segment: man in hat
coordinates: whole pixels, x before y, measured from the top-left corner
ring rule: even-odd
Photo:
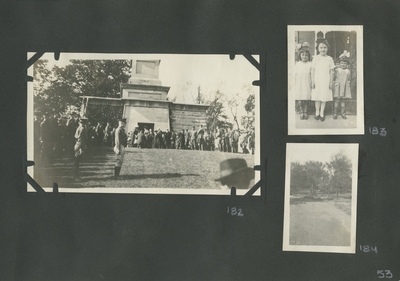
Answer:
[[[81,161],[83,155],[86,149],[87,143],[87,130],[86,126],[87,122],[87,118],[82,117],[79,121],[79,125],[77,129],[76,130],[74,137],[75,137],[74,156],[74,178],[78,180],[79,165]]]
[[[172,134],[169,129],[166,129],[165,138],[166,144],[166,148],[169,149],[171,148],[171,138]]]
[[[41,146],[40,159],[43,165],[44,164],[49,164],[51,155],[51,136],[52,132],[51,128],[51,124],[48,118],[49,114],[47,112],[45,113],[44,113],[42,121],[40,125],[40,140]]]
[[[127,145],[127,135],[125,131],[126,122],[126,118],[123,118],[118,121],[119,125],[115,132],[115,142],[114,151],[116,155],[115,169],[114,174],[115,177],[118,177],[120,173],[124,158],[125,150],[125,149]]]
[[[76,119],[75,113],[71,113],[68,118],[67,122],[66,123],[66,150],[68,155],[72,160],[74,157],[74,153],[75,137],[74,137],[76,130],[79,125],[77,120]]]
[[[110,144],[110,140],[111,136],[112,127],[109,121],[108,123],[107,121],[106,126],[104,130],[104,136],[103,140],[104,144],[108,145]]]
[[[193,127],[192,125],[192,130],[190,132],[190,145],[192,150],[196,150],[196,146],[197,132],[194,125]]]
[[[248,167],[245,159],[239,158],[230,158],[232,159],[227,159],[221,162],[220,163],[220,178],[214,180],[216,181],[220,181],[222,186],[226,185],[230,188],[234,187],[238,189],[248,189],[251,181],[255,176],[255,172],[252,168]]]
[[[200,126],[197,132],[197,143],[199,150],[204,150],[204,135],[205,131],[202,124],[201,126],[200,124]]]

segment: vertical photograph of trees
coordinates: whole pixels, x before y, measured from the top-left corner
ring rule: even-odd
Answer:
[[[285,206],[287,211],[288,229],[286,229],[289,246],[312,246],[351,247],[353,234],[352,223],[355,214],[355,188],[353,178],[358,174],[354,169],[358,156],[358,148],[352,144],[288,144],[287,155],[286,197]]]

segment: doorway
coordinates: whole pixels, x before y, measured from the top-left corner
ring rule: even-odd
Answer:
[[[149,130],[151,129],[154,133],[154,123],[137,123],[139,128],[139,132],[141,130],[143,130],[144,132],[145,128]]]

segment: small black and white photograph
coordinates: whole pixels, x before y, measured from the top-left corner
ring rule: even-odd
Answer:
[[[321,252],[350,253],[355,253],[357,196],[358,160],[358,144],[309,143],[305,144],[295,143],[288,143],[286,153],[286,172],[284,218],[283,251]]]
[[[259,72],[245,57],[237,55],[232,59],[227,55],[147,54],[111,54],[61,53],[58,60],[54,60],[54,54],[46,53],[27,70],[34,82],[28,82],[27,134],[28,138],[28,159],[35,162],[34,166],[28,168],[28,172],[45,190],[50,189],[57,182],[60,192],[106,193],[183,194],[230,195],[232,186],[236,188],[236,194],[244,195],[261,177],[253,168],[259,164],[259,87],[251,85],[254,80],[259,80]],[[28,59],[35,54],[29,52]],[[35,190],[28,185],[28,191]]]
[[[316,25],[312,26],[288,26],[288,135],[333,135],[364,134],[363,64],[363,26],[331,26]]]

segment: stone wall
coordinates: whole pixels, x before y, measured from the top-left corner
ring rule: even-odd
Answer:
[[[206,126],[207,121],[206,110],[209,108],[206,106],[187,105],[175,104],[170,104],[170,120],[171,130],[178,131],[182,129],[187,130],[185,129],[191,130],[193,125],[197,130],[201,124]]]
[[[127,118],[127,123],[126,128],[128,132],[134,130],[135,126],[139,123],[150,123],[154,124],[154,128],[157,129],[159,128],[164,131],[170,127],[169,120],[169,114],[168,107],[162,108],[150,107],[125,106],[124,117]]]

